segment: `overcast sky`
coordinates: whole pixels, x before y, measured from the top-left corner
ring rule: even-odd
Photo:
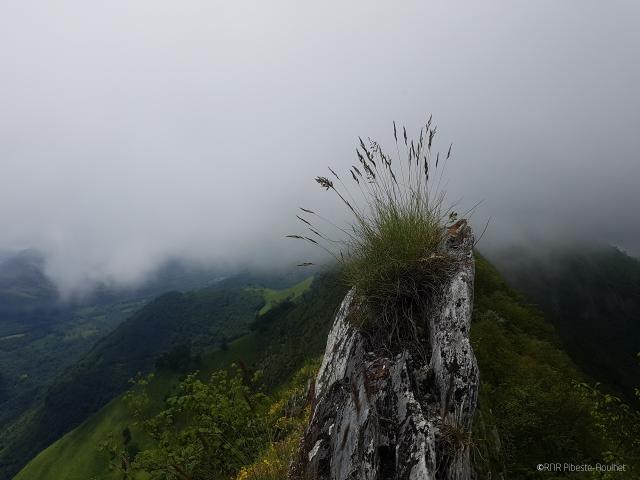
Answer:
[[[294,216],[298,204],[331,212],[339,206],[313,183],[312,176],[325,173],[327,164],[342,170],[353,162],[357,135],[377,137],[392,150],[392,120],[405,124],[410,132],[418,129],[430,112],[435,116],[442,145],[455,144],[448,174],[450,195],[466,204],[486,200],[474,218],[477,230],[488,216],[494,217],[484,242],[525,241],[540,237],[579,238],[607,241],[640,253],[640,156],[640,3],[635,1],[349,1],[166,1],[162,0],[58,1],[6,0],[0,2],[0,249],[34,247],[48,253],[50,272],[64,288],[75,288],[92,278],[134,282],[163,258],[174,255],[232,262],[284,263],[305,260],[310,252],[281,238],[295,229]]]

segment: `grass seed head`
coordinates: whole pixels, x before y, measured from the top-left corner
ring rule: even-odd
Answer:
[[[409,140],[405,126],[402,131],[409,163],[397,162],[399,172],[391,168],[392,160],[377,142],[370,139],[368,147],[360,136],[356,154],[361,167],[352,165],[349,171],[357,187],[356,200],[333,169],[329,168],[333,176],[341,182],[339,187],[326,177],[320,176],[314,180],[323,188],[333,190],[353,214],[352,221],[344,228],[327,221],[329,225],[345,235],[342,240],[331,240],[314,228],[309,228],[318,240],[293,234],[287,237],[309,241],[330,252],[342,266],[346,283],[355,290],[355,300],[350,319],[360,328],[369,332],[388,346],[411,342],[418,343],[418,337],[424,334],[424,328],[415,320],[421,318],[435,296],[457,268],[456,261],[446,251],[447,222],[456,218],[444,203],[445,194],[439,190],[439,182],[434,190],[430,180],[431,168],[440,168],[439,151],[435,156],[435,166],[431,164],[431,152],[437,127],[431,128],[432,116],[423,128],[418,140]],[[398,131],[394,120],[393,131],[396,144]],[[298,215],[299,220],[311,226],[310,222]],[[303,212],[315,215],[313,211],[301,208]],[[377,168],[376,160],[380,160],[381,168]],[[450,144],[447,156],[452,152]],[[422,150],[426,142],[427,151]],[[331,242],[326,248],[324,242]]]

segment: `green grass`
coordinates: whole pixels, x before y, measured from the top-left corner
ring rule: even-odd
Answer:
[[[87,480],[95,478],[102,480],[121,480],[123,474],[109,471],[108,454],[98,451],[98,446],[112,433],[115,439],[121,440],[120,434],[127,426],[131,430],[134,443],[143,448],[150,442],[135,426],[130,409],[123,398],[119,396],[75,429],[68,433],[41,452],[21,470],[14,480],[39,480],[44,479],[67,480]],[[200,377],[204,380],[213,372],[222,368],[228,368],[231,364],[242,361],[249,365],[255,365],[264,350],[260,346],[260,336],[254,332],[229,343],[229,349],[216,351],[204,356],[200,368]],[[151,385],[151,397],[159,408],[166,393],[170,391],[179,383],[181,375],[177,373],[164,372],[156,375]],[[143,480],[145,477],[136,477],[136,480]]]
[[[383,202],[376,204],[375,211],[370,217],[359,219],[356,227],[357,237],[350,242],[350,255],[345,264],[345,276],[348,284],[354,287],[358,296],[366,300],[367,304],[374,307],[377,313],[398,312],[407,304],[415,303],[429,294],[447,278],[447,273],[451,268],[450,258],[441,250],[445,233],[444,220],[435,212],[431,211],[427,202],[420,198],[413,198],[405,203]]]
[[[98,444],[106,438],[113,431],[122,431],[132,423],[126,406],[119,397],[113,401],[79,427],[64,436],[34,458],[14,479],[19,480],[53,479],[66,480],[86,480],[98,477],[105,480],[119,480],[122,476],[116,472],[109,472],[107,456],[98,454],[96,449]],[[134,439],[137,432],[133,431]]]
[[[316,182],[323,188],[334,193],[351,213],[351,218],[343,228],[310,210],[304,208],[298,218],[309,233],[289,236],[316,245],[333,255],[342,266],[346,284],[354,289],[354,304],[349,319],[358,327],[366,330],[386,347],[422,344],[425,333],[418,331],[415,321],[424,311],[429,301],[455,270],[459,259],[445,247],[449,224],[457,221],[457,215],[445,203],[446,196],[441,183],[445,163],[452,151],[438,153],[433,142],[436,131],[430,117],[415,140],[408,138],[406,129],[399,133],[394,122],[395,151],[393,155],[386,154],[377,142],[370,139],[366,145],[362,138],[356,150],[360,166],[350,166],[348,174],[340,176],[330,168],[331,177],[317,177]],[[466,223],[461,221],[455,225],[455,233]]]
[[[272,308],[278,304],[287,300],[293,301],[301,297],[310,287],[314,277],[310,276],[297,284],[287,289],[277,290],[266,288],[257,288],[257,290],[262,293],[266,304],[260,309],[259,314],[262,315],[268,312]]]
[[[125,428],[129,428],[132,434],[132,442],[143,449],[151,442],[134,423],[129,407],[121,395],[110,402],[98,412],[90,417],[78,427],[66,434],[36,456],[15,476],[13,480],[34,480],[45,479],[68,480],[87,480],[91,479],[110,480],[121,480],[123,474],[109,470],[109,459],[107,454],[98,451],[98,446],[112,434],[121,442],[121,434]],[[164,394],[179,382],[179,374],[164,372],[156,375],[151,387],[153,403],[150,408],[161,408]],[[145,480],[147,476],[137,476],[134,480]],[[212,365],[211,369],[215,370],[218,366]]]
[[[150,444],[150,440],[135,425],[129,406],[121,395],[112,401],[82,424],[62,437],[40,453],[20,471],[14,480],[34,480],[45,479],[68,480],[86,480],[96,478],[103,480],[121,480],[122,474],[115,471],[110,471],[108,455],[98,450],[98,446],[111,435],[121,442],[121,432],[128,427],[132,434],[132,442],[142,449]],[[231,343],[229,351],[219,351],[204,358],[201,368],[201,376],[204,380],[210,373],[227,366],[241,358],[251,359],[255,338],[249,335]],[[150,397],[154,402],[150,408],[159,408],[166,393],[172,390],[179,383],[181,375],[177,373],[164,372],[156,375],[150,386]],[[135,479],[144,480],[145,476],[139,476]]]

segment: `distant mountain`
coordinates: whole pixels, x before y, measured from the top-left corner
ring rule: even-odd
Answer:
[[[216,266],[202,265],[184,261],[180,259],[175,258],[167,260],[148,273],[142,281],[135,285],[124,286],[111,282],[97,282],[80,295],[71,299],[75,304],[90,305],[99,305],[137,298],[146,298],[153,297],[172,290],[184,291],[197,289],[213,285],[226,278],[234,276],[238,274]]]
[[[19,251],[0,251],[0,446],[11,423],[41,399],[47,386],[87,351],[98,339],[112,331],[117,325],[154,297],[166,291],[179,289],[190,290],[216,284],[222,277],[218,269],[172,260],[161,265],[139,286],[126,288],[116,286],[94,285],[92,290],[79,297],[61,299],[55,284],[46,274],[46,260],[44,254],[36,250],[30,249]]]
[[[99,339],[110,332],[121,322],[156,296],[171,290],[191,290],[214,285],[230,274],[213,267],[194,264],[175,259],[163,263],[138,286],[123,287],[116,285],[92,285],[82,295],[61,299],[56,284],[46,275],[46,260],[44,254],[33,249],[18,251],[0,251],[0,431],[42,397],[45,388],[66,368],[71,365]]]
[[[0,259],[0,307],[4,308],[15,305],[32,306],[52,302],[58,300],[58,291],[54,284],[44,273],[45,259],[39,251],[28,249],[12,254],[5,253]]]
[[[6,253],[0,258],[0,337],[18,333],[27,328],[44,325],[55,322],[61,311],[58,301],[59,295],[56,286],[46,275],[44,271],[45,260],[42,254],[34,250],[25,250],[10,254]]]
[[[637,356],[640,351],[640,261],[611,246],[574,246],[570,248],[548,248],[537,253],[519,248],[514,248],[494,256],[494,261],[509,283],[542,309],[554,324],[566,350],[580,367],[595,379],[626,396],[631,402],[634,398],[633,389],[639,385],[640,367]]]

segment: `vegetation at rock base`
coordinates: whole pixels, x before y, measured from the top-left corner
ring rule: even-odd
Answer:
[[[236,478],[236,480],[280,480],[287,479],[290,466],[296,454],[299,447],[300,440],[305,422],[301,422],[300,428],[294,431],[281,441],[271,444],[257,460],[248,466],[242,468]]]

